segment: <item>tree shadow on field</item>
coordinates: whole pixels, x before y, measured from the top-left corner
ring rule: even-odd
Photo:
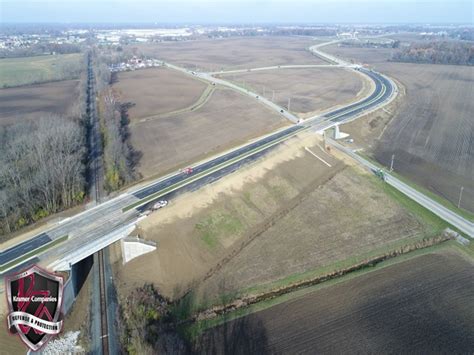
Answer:
[[[473,284],[459,282],[460,278],[447,278],[443,275],[445,281],[430,276],[425,274],[423,281],[416,275],[407,277],[392,286],[396,291],[387,294],[383,297],[373,297],[357,305],[356,312],[360,314],[359,321],[352,325],[366,339],[370,339],[370,350],[376,353],[452,353],[463,354],[472,353],[474,342],[474,335],[472,331],[472,320],[474,316],[472,296],[474,289]],[[428,289],[434,284],[438,284],[436,292],[432,292]],[[349,346],[355,351],[366,351],[366,349],[357,349],[354,343]]]
[[[118,73],[116,72],[112,72],[110,78],[110,85],[111,85],[115,84],[119,82],[118,75]]]
[[[206,330],[195,340],[193,352],[199,354],[267,354],[274,353],[269,345],[267,332],[263,323],[256,315],[238,318],[231,320],[229,313],[224,315],[222,324]],[[228,304],[231,299],[235,299],[236,295],[225,292],[225,280],[219,285],[219,296],[221,305]]]
[[[120,115],[121,123],[120,121],[121,132],[121,136],[123,140],[127,144],[128,148],[128,153],[129,153],[127,158],[129,166],[130,166],[130,170],[137,174],[136,169],[143,155],[142,151],[137,151],[130,142],[131,134],[129,127],[130,120],[129,113],[128,114],[129,109],[135,106],[135,103],[131,102],[127,102],[120,105]]]
[[[196,353],[201,354],[269,354],[274,353],[269,346],[267,333],[264,324],[258,317],[253,316],[251,317],[244,317],[229,321],[226,320],[224,324],[207,330],[199,339],[196,349]]]

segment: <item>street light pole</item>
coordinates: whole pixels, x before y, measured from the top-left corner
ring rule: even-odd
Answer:
[[[463,191],[464,187],[462,186],[461,186],[459,198],[458,202],[458,206],[456,207],[460,208],[462,196]]]
[[[394,171],[393,170],[393,165],[395,156],[396,155],[392,154],[390,168],[390,172]]]
[[[291,98],[288,98],[288,104],[287,109],[289,113],[290,111]]]

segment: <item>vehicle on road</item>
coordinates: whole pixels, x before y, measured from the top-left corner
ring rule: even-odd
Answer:
[[[187,175],[189,175],[193,173],[193,169],[192,167],[188,167],[184,169],[183,168],[183,173]]]
[[[153,211],[156,210],[166,207],[168,205],[168,201],[166,200],[161,200],[157,202],[153,205],[152,209]]]

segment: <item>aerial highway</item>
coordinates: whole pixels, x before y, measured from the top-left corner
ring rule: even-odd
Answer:
[[[357,71],[372,81],[373,92],[362,100],[301,122],[289,112],[285,111],[285,117],[296,123],[213,157],[194,164],[192,173],[180,170],[141,186],[131,188],[119,196],[110,199],[69,218],[64,219],[33,237],[19,243],[0,253],[0,273],[9,273],[23,268],[32,263],[40,263],[55,270],[68,270],[73,264],[113,243],[128,234],[139,220],[144,218],[143,213],[151,204],[160,199],[171,199],[178,194],[194,190],[213,182],[260,157],[282,142],[305,130],[323,130],[340,123],[349,121],[389,103],[397,94],[396,86],[390,79],[378,73],[358,66],[350,65],[346,68]],[[207,73],[192,73],[185,69],[168,64],[172,68],[220,85],[233,86],[234,85]],[[40,246],[67,237],[67,239],[49,249],[41,250]],[[235,85],[236,89],[247,95],[253,94]],[[281,113],[282,108],[276,105],[271,107]],[[348,65],[339,61],[337,65]],[[267,105],[275,105],[272,103],[261,102]],[[324,55],[320,51],[317,55]],[[420,195],[413,198],[422,198]]]
[[[67,270],[70,265],[118,240],[131,230],[143,211],[149,204],[158,199],[169,199],[177,194],[196,189],[212,182],[233,171],[264,154],[270,149],[285,140],[304,130],[311,128],[324,129],[335,124],[355,117],[366,110],[370,110],[382,104],[393,95],[393,88],[387,80],[380,74],[364,71],[374,82],[374,92],[365,99],[358,102],[306,121],[301,122],[282,129],[212,158],[198,163],[194,165],[192,174],[178,171],[155,181],[145,186],[131,189],[119,196],[109,200],[74,216],[64,220],[25,242],[19,243],[0,254],[0,266],[10,265],[2,271],[9,271],[25,267],[27,263],[42,261],[58,270]],[[39,238],[53,241],[64,236],[68,236],[67,240],[52,248],[38,254],[32,254],[28,260],[22,260],[16,266],[14,262],[18,256],[35,250],[39,242]],[[201,78],[212,78],[206,74],[201,74]],[[218,79],[220,83],[225,81]]]

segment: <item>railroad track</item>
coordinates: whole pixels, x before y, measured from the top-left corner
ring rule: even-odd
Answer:
[[[104,254],[102,249],[98,253],[99,270],[100,292],[100,298],[101,320],[101,335],[100,335],[102,347],[102,355],[109,355],[109,339],[108,328],[107,309],[106,286],[105,274],[104,265]]]
[[[101,177],[101,160],[99,148],[100,146],[100,139],[99,126],[95,102],[94,78],[92,68],[92,64],[89,56],[88,69],[88,109],[90,129],[90,148],[91,152],[90,157],[92,161],[90,168],[92,176],[91,182],[94,184],[91,196],[97,204],[101,202],[101,191],[100,187]],[[105,268],[105,259],[103,250],[98,250],[97,256],[99,275],[100,314],[100,340],[103,355],[109,355],[109,337],[107,311],[107,298],[106,296],[107,290]]]

